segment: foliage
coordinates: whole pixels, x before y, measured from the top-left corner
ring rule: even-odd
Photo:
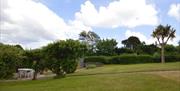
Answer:
[[[110,59],[110,62],[113,64],[129,64],[144,63],[148,63],[153,62],[153,57],[149,55],[126,55],[128,54],[125,55],[115,56]]]
[[[76,68],[77,68],[78,64],[77,60],[68,60],[64,61],[64,62],[62,66],[63,70],[67,73],[71,73],[75,72]]]
[[[97,50],[96,52],[98,56],[99,55],[110,56],[115,55],[115,48],[117,47],[117,43],[116,40],[112,39],[108,39],[104,40],[105,39],[101,40],[98,41],[96,46]]]
[[[166,62],[175,62],[180,61],[180,54],[175,54],[177,55],[171,54],[166,54],[165,57],[167,59]],[[153,61],[157,63],[161,62],[161,56],[159,55],[155,55],[157,56],[153,56]]]
[[[20,45],[15,45],[14,47],[18,48],[22,50],[23,50],[23,47]]]
[[[123,55],[115,56],[94,56],[86,57],[84,60],[85,63],[97,63],[95,62],[106,64],[130,64],[145,63],[159,63],[160,61],[160,55],[156,54],[158,55],[143,55],[127,54],[121,54]],[[178,53],[177,55],[169,54],[170,55],[165,55],[165,57],[167,60],[167,62],[175,62],[180,61],[180,56]]]
[[[180,46],[177,46],[176,49],[178,54],[180,54]]]
[[[115,52],[117,55],[124,54],[129,54],[133,53],[133,50],[127,48],[121,47],[123,48],[115,48]]]
[[[122,41],[121,43],[124,44],[125,47],[133,50],[136,50],[138,45],[142,43],[141,42],[138,37],[132,36],[131,36],[127,39]]]
[[[89,44],[90,45],[94,45],[100,38],[95,32],[91,31],[85,32],[87,31],[82,31],[79,35],[79,39]]]
[[[109,62],[108,57],[104,56],[88,56],[90,57],[85,57],[84,60],[85,63],[96,63],[96,62],[105,64],[109,64]]]
[[[137,52],[140,54],[147,54],[152,55],[156,52],[159,52],[159,49],[156,45],[152,44],[148,45],[142,44],[138,46]]]
[[[85,32],[87,31],[82,31],[79,35],[79,40],[86,45],[88,50],[86,51],[88,51],[87,54],[89,56],[90,56],[94,55],[96,51],[96,47],[97,41],[101,40],[100,39],[99,34],[98,36],[95,32],[91,31]]]
[[[163,48],[165,49],[165,54],[175,54],[173,55],[179,54],[175,52],[177,52],[177,48],[175,46],[171,45],[167,45]]]
[[[19,49],[13,46],[9,45],[0,44],[0,79],[6,79],[11,78],[13,77],[13,73],[16,72],[17,67],[20,65],[21,65],[22,61],[21,63],[22,60],[20,59],[22,58],[21,56],[22,50]]]
[[[86,50],[87,50],[86,45],[83,44],[78,41],[69,39],[70,40],[62,40],[52,43],[47,46],[43,48],[44,52],[47,65],[47,66],[52,72],[57,74],[57,76],[64,76],[66,72],[67,73],[71,73],[74,72],[77,66],[77,62],[76,60],[84,55]]]

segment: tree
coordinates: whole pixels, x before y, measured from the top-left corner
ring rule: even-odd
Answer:
[[[70,39],[68,40],[62,40],[49,44],[45,47],[43,48],[43,52],[44,52],[47,65],[47,66],[51,71],[57,75],[57,77],[64,77],[66,73],[71,73],[75,71],[77,67],[77,62],[78,58],[79,58],[84,55],[87,48],[86,49],[86,45],[83,44],[76,40],[72,40]]]
[[[137,51],[140,53],[144,54],[148,54],[152,55],[160,50],[159,49],[156,45],[153,44],[147,45],[145,43],[140,45],[139,44]]]
[[[158,25],[155,29],[152,34],[152,37],[156,38],[161,48],[161,63],[165,63],[164,50],[164,48],[167,43],[169,39],[173,39],[175,36],[175,32],[176,30],[169,25],[164,26],[162,25]]]
[[[105,39],[101,40],[98,41],[96,46],[97,50],[97,55],[104,55],[108,56],[115,55],[115,48],[117,47],[117,43],[116,40],[112,39],[108,39],[104,40]]]
[[[20,45],[16,45],[13,47],[16,47],[22,50],[23,50],[23,47]]]
[[[79,39],[89,44],[89,45],[93,45],[101,38],[94,32],[90,31],[86,32],[87,31],[82,31],[79,35]]]
[[[86,44],[87,48],[88,48],[88,52],[87,55],[93,55],[96,51],[96,45],[97,43],[100,39],[99,34],[98,36],[95,32],[91,31],[85,32],[87,31],[82,31],[79,35],[79,40],[83,41],[81,42],[85,44]]]
[[[130,42],[129,44],[128,39],[124,40],[123,39],[121,43],[125,46],[123,47],[130,48]]]
[[[10,45],[5,45],[1,43],[0,46],[0,79],[6,79],[11,78],[13,77],[13,73],[17,72],[16,71],[16,70],[21,63],[21,59],[22,61],[21,56],[22,50],[20,50],[20,49]]]
[[[132,36],[131,36],[127,39],[122,41],[121,43],[124,44],[125,47],[130,49],[134,51],[138,51],[137,50],[139,44],[140,46],[141,42],[138,37]]]
[[[171,45],[167,45],[169,44],[165,45],[164,49],[165,51],[165,53],[173,54],[177,52],[177,50],[175,46]]]

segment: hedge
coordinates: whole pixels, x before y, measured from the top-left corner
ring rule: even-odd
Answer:
[[[176,54],[178,55],[165,55],[165,62],[175,62],[180,61],[180,54]],[[161,56],[160,55],[158,56],[153,57],[153,62],[157,63],[161,62]]]
[[[85,57],[84,60],[85,63],[95,63],[96,62],[105,64],[109,64],[109,62],[108,57],[104,56],[91,56],[89,57]]]
[[[113,64],[128,64],[143,63],[149,63],[153,61],[153,57],[149,55],[137,55],[139,56],[135,55],[120,55],[122,56],[118,56],[112,57],[110,59],[110,63]]]
[[[130,64],[145,63],[157,63],[161,62],[160,56],[144,55],[121,55],[117,56],[94,56],[86,57],[84,60],[85,63],[97,63],[95,62],[106,64]],[[180,55],[166,55],[165,58],[166,62],[173,62],[180,61]]]

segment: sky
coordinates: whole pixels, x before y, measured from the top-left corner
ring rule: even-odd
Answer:
[[[30,49],[39,48],[57,40],[74,39],[78,39],[79,35],[83,30],[88,31],[92,31],[96,33],[103,39],[116,39],[120,48],[122,46],[121,41],[131,36],[135,36],[147,44],[153,44],[156,40],[151,35],[154,29],[160,24],[165,25],[170,24],[176,31],[176,38],[175,38],[167,43],[170,44],[177,45],[180,38],[180,0],[0,0],[0,42],[7,44],[19,44],[26,49]]]

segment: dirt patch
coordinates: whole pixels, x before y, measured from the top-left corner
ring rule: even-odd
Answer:
[[[169,79],[179,82],[180,82],[180,71],[156,71],[152,72],[146,72],[144,73],[156,75]]]

